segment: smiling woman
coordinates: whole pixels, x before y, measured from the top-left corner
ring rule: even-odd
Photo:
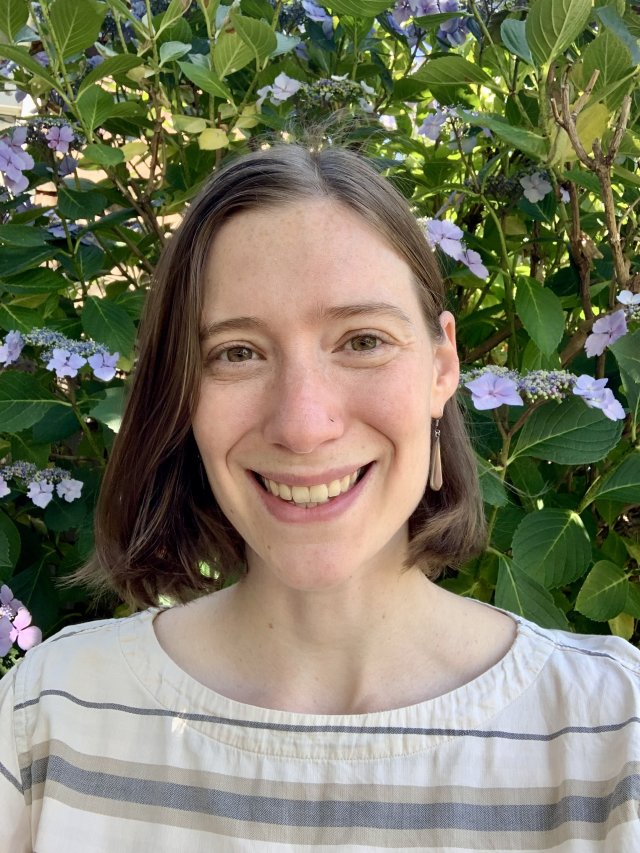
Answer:
[[[160,262],[140,335],[139,364],[98,507],[95,558],[83,578],[146,609],[132,617],[67,630],[35,650],[2,684],[3,733],[0,742],[0,823],[9,850],[53,853],[64,837],[65,851],[254,850],[362,849],[632,851],[640,845],[637,811],[640,748],[634,730],[640,717],[638,654],[624,641],[544,630],[511,614],[449,593],[432,582],[444,565],[456,565],[482,546],[482,521],[474,460],[455,399],[458,377],[454,322],[430,248],[404,200],[362,157],[336,148],[314,153],[293,144],[251,154],[220,170],[195,200]],[[158,609],[161,594],[188,603]],[[231,575],[238,581],[213,593]]]

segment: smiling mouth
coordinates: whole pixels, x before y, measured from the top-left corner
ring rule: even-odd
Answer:
[[[316,484],[309,486],[293,486],[275,481],[253,472],[257,481],[263,488],[274,496],[303,508],[312,509],[319,505],[327,503],[351,490],[367,471],[371,465],[366,465],[343,477],[327,483]]]

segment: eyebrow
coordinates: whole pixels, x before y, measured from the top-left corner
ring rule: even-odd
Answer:
[[[404,311],[392,303],[380,302],[368,302],[339,306],[319,307],[315,316],[318,321],[329,319],[350,319],[358,316],[375,314],[380,315],[391,315],[405,324],[413,327],[413,322]],[[215,322],[208,324],[201,329],[200,336],[201,342],[216,335],[249,328],[266,330],[267,324],[262,320],[254,316],[244,316]]]

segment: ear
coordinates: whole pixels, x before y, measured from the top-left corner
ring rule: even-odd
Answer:
[[[431,394],[431,417],[436,418],[442,417],[445,403],[454,395],[458,387],[460,371],[456,346],[455,329],[455,320],[451,312],[445,311],[440,315],[439,320],[442,332],[441,340],[435,342],[433,348],[433,372]]]

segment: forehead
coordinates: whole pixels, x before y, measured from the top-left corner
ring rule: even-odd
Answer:
[[[246,312],[248,302],[255,309],[321,308],[326,304],[372,301],[393,303],[404,309],[422,312],[411,270],[399,253],[356,212],[332,200],[298,200],[284,205],[243,212],[231,218],[218,232],[210,249],[204,280],[204,313],[210,314]]]

